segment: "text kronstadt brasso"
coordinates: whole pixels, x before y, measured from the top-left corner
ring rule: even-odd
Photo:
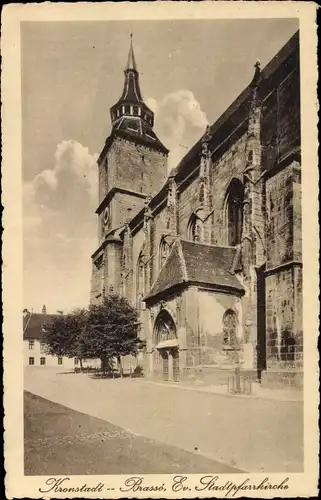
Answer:
[[[289,478],[287,477],[277,483],[272,482],[269,477],[265,477],[262,481],[255,483],[250,481],[250,478],[246,478],[238,483],[231,481],[222,480],[219,476],[208,475],[201,477],[196,484],[192,484],[187,476],[176,475],[168,485],[163,482],[151,484],[142,476],[131,476],[124,481],[123,485],[117,489],[121,492],[165,492],[168,490],[178,493],[193,491],[201,492],[204,491],[219,491],[225,494],[224,496],[235,496],[238,492],[271,490],[278,491],[289,489]],[[116,491],[116,488],[109,487],[102,482],[92,485],[86,483],[81,485],[69,486],[70,477],[59,478],[51,477],[45,482],[45,486],[39,489],[39,493],[47,493],[51,492],[56,493],[94,493],[106,491]]]

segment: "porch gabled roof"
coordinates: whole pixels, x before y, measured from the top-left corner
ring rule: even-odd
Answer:
[[[237,248],[224,246],[215,246],[179,239],[174,244],[171,251],[150,291],[145,298],[145,301],[168,290],[177,285],[185,283],[194,283],[204,285],[214,285],[225,290],[230,289],[239,292],[244,292],[243,286],[235,275],[234,271],[240,270],[240,262],[236,262],[239,253]]]

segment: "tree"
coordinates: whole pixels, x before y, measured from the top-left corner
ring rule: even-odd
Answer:
[[[133,308],[126,298],[113,294],[104,297],[102,304],[89,306],[87,321],[87,328],[82,331],[81,339],[86,348],[87,357],[101,358],[103,371],[112,361],[116,357],[122,374],[121,357],[127,355],[136,355],[139,348],[143,346],[143,343],[138,336],[140,330],[140,326],[137,309]]]
[[[80,359],[80,364],[82,368],[82,360],[85,356],[86,348],[82,341],[82,333],[87,325],[87,320],[88,312],[84,309],[78,309],[67,315],[58,315],[50,318],[50,319],[43,327],[42,337],[41,339],[44,345],[45,352],[50,355],[72,357],[76,357]]]

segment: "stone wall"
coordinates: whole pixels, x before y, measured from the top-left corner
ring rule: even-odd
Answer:
[[[243,182],[243,173],[246,164],[245,157],[246,135],[242,135],[212,166],[212,201],[214,213],[214,221],[213,244],[220,245],[228,245],[227,228],[227,224],[225,218],[225,204],[224,204],[228,187],[233,178],[237,178]]]
[[[299,68],[297,67],[289,74],[284,73],[284,78],[277,87],[270,92],[263,101],[261,122],[263,151],[262,158],[263,170],[269,170],[275,166],[277,160],[285,156],[291,151],[300,146],[300,81]]]
[[[267,263],[267,268],[273,268],[279,265],[292,260],[293,256],[293,170],[291,165],[267,180],[266,187],[267,216],[266,227]]]
[[[160,246],[161,240],[164,235],[168,233],[167,224],[167,209],[165,204],[163,209],[155,215],[154,219],[155,225],[155,257],[153,261],[154,267],[154,276],[158,275],[160,271]]]
[[[241,345],[243,345],[243,340],[244,320],[243,315],[242,300],[236,296],[219,293],[209,290],[200,289],[196,287],[189,287],[186,293],[186,318],[187,352],[186,365],[189,370],[206,366],[214,368],[233,368],[235,365],[235,354],[232,354],[224,349],[223,338],[223,319],[224,313],[228,310],[234,310],[237,319],[236,332],[236,336]],[[241,363],[243,363],[243,357],[241,351],[240,356]]]
[[[193,179],[188,185],[184,185],[182,190],[180,188],[179,195],[179,206],[178,210],[179,216],[179,233],[182,238],[187,238],[187,229],[189,221],[192,214],[199,206],[198,191],[199,179],[197,174]]]
[[[210,183],[212,206],[214,211],[213,216],[214,226],[212,229],[212,244],[227,245],[227,234],[224,213],[224,203],[228,187],[233,178],[239,178],[243,183],[243,173],[246,164],[245,159],[246,135],[244,135],[240,138],[238,138],[224,154],[210,166]],[[179,233],[182,238],[186,238],[188,224],[191,214],[200,207],[199,196],[199,176],[197,174],[189,183],[184,185],[180,188],[179,201]]]
[[[116,185],[123,188],[151,195],[155,195],[167,178],[167,157],[158,151],[133,142],[128,140],[120,139],[115,139],[108,153],[108,188],[109,190]]]
[[[102,255],[95,259],[92,263],[92,277],[91,282],[90,303],[96,304],[101,301],[103,285],[103,274],[105,269],[107,269],[107,262],[104,267],[103,260],[103,252]]]
[[[104,161],[99,165],[98,170],[98,203],[100,204],[104,198],[107,192],[108,179],[107,170],[107,156]]]
[[[143,227],[142,229],[133,235],[133,293],[132,300],[133,304],[137,305],[137,271],[138,259],[141,251],[142,251],[144,240],[144,234]]]
[[[106,246],[105,251],[106,258],[107,264],[107,268],[105,265],[105,271],[104,275],[105,279],[104,283],[105,287],[106,293],[113,292],[119,294],[121,290],[121,280],[122,258],[122,246],[117,243],[111,243]]]
[[[126,193],[117,192],[113,198],[112,217],[112,228],[118,228],[124,225],[127,220],[134,217],[144,206],[144,199],[136,197]]]
[[[301,170],[295,165],[293,169],[293,233],[293,260],[302,261],[302,216],[301,183]]]
[[[298,163],[293,163],[266,181],[267,212],[267,230],[266,234],[267,256],[266,296],[267,316],[266,332],[267,350],[267,368],[278,366],[284,367],[301,366],[302,362],[303,341],[302,324],[302,247],[301,220],[301,194],[300,169]]]
[[[302,272],[300,267],[291,266],[266,277],[266,305],[267,331],[266,329],[267,345],[266,352],[268,369],[277,366],[289,367],[302,365],[303,338],[302,333],[302,305],[301,301],[302,291]]]

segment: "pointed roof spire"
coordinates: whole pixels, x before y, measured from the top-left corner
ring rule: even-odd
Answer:
[[[133,40],[133,35],[134,34],[130,33],[130,46],[129,50],[127,63],[126,68],[126,70],[130,70],[131,69],[135,71],[137,71],[137,68],[134,53],[133,47],[133,43],[132,38]]]

